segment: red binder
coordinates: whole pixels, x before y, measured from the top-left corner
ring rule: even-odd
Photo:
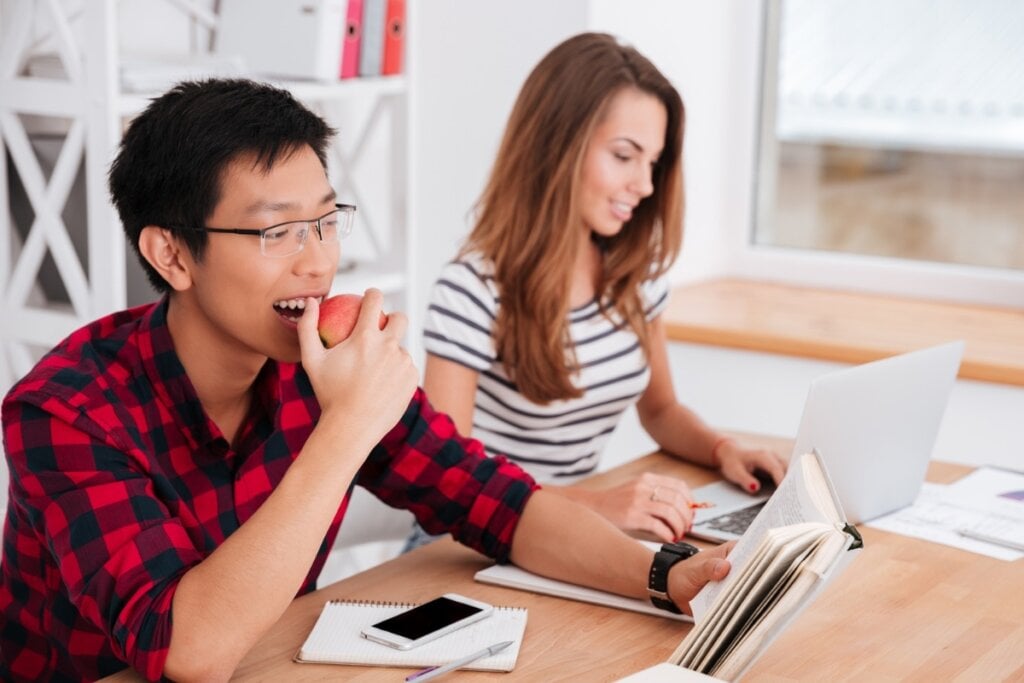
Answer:
[[[392,75],[401,73],[405,38],[405,0],[388,0],[386,12],[384,49],[382,75]]]
[[[348,0],[342,45],[339,75],[341,79],[358,77],[358,67],[362,30],[363,0]]]

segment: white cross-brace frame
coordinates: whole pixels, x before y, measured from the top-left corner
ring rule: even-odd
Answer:
[[[124,239],[114,211],[106,197],[106,171],[121,128],[117,109],[115,0],[88,0],[75,8],[56,0],[16,3],[0,38],[0,154],[9,154],[35,215],[23,244],[18,240],[11,212],[6,164],[0,164],[0,336],[0,389],[5,389],[32,366],[34,350],[47,347],[100,313],[123,307],[125,299]],[[30,143],[23,116],[43,117],[68,122],[68,130],[53,171],[47,180]],[[76,253],[62,214],[77,172],[84,162],[87,202],[88,239],[85,266]],[[57,53],[66,78],[29,77],[24,71],[40,32]],[[36,283],[46,251],[51,254],[71,304],[62,308],[46,304]],[[84,34],[91,37],[81,44],[75,37],[70,23],[75,19],[84,22]]]

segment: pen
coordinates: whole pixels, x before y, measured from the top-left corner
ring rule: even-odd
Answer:
[[[416,672],[406,677],[404,681],[420,683],[424,681],[431,680],[444,674],[465,666],[477,660],[497,653],[513,644],[514,641],[504,641],[441,666],[429,667]]]
[[[963,528],[956,530],[960,535],[964,537],[982,541],[1003,547],[1019,551],[1024,551],[1024,544],[1018,543],[1011,539],[988,535],[968,528]]]

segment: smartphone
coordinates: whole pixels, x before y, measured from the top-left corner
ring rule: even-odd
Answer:
[[[365,638],[397,649],[406,650],[413,648],[487,617],[493,612],[493,606],[458,594],[449,593],[362,629],[361,635]]]

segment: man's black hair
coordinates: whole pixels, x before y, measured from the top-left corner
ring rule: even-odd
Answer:
[[[242,79],[213,79],[180,83],[156,99],[129,125],[110,170],[109,183],[111,195],[127,236],[140,259],[150,281],[159,292],[167,292],[170,286],[139,253],[139,237],[144,226],[155,225],[176,231],[196,259],[201,260],[208,236],[202,231],[178,229],[174,226],[204,226],[220,199],[222,171],[241,154],[254,154],[256,164],[268,170],[279,159],[307,145],[315,152],[326,170],[326,150],[334,130],[286,91],[266,84]]]

